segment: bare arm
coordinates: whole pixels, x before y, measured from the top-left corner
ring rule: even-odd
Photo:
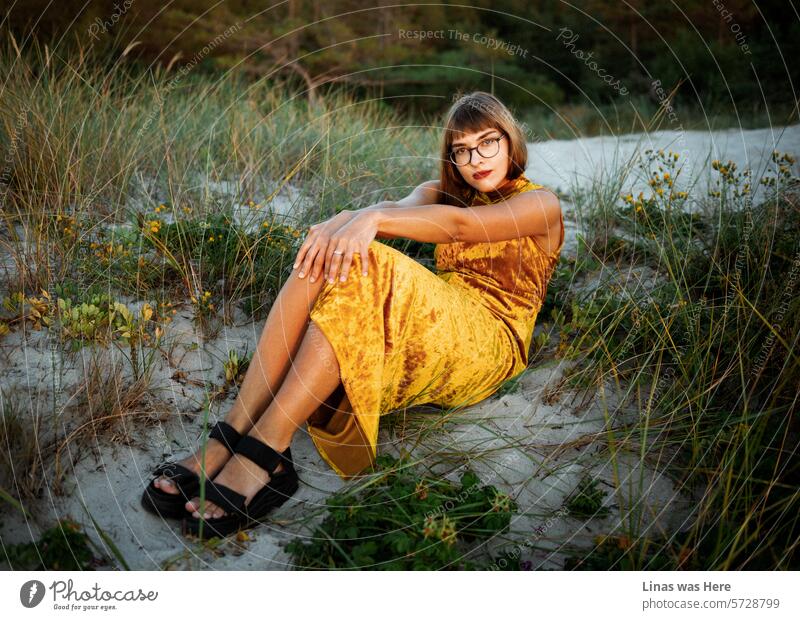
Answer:
[[[306,273],[310,273],[312,282],[320,275],[320,271],[325,267],[325,278],[329,277],[327,270],[329,260],[326,253],[317,259],[317,251],[312,250],[311,259],[306,258],[310,248],[322,239],[327,249],[328,240],[357,217],[362,218],[367,217],[371,220],[382,212],[388,212],[398,209],[420,207],[434,202],[438,199],[439,189],[439,180],[430,180],[419,185],[407,196],[397,201],[382,201],[364,208],[355,210],[343,210],[328,220],[314,225],[310,227],[310,232],[298,251],[293,268],[297,269],[303,262],[307,263],[299,272],[301,279]],[[388,239],[405,236],[385,231],[376,231],[373,237]],[[312,259],[314,265],[312,274]]]
[[[432,199],[438,193],[431,183],[417,188],[405,199],[394,203],[386,201],[361,210],[348,212],[348,220],[334,232],[328,230],[328,224],[312,226],[298,253],[295,266],[305,263],[299,275],[310,271],[313,262],[314,279],[324,266],[326,279],[334,280],[341,264],[342,270],[341,278],[345,280],[354,253],[367,256],[369,243],[377,237],[403,237],[424,242],[442,243],[465,242],[495,242],[529,236],[545,235],[560,218],[561,210],[558,198],[548,190],[534,190],[515,195],[499,203],[465,208],[441,204],[417,204]],[[366,276],[367,260],[361,265]]]
[[[435,203],[438,197],[439,191],[439,180],[430,180],[419,185],[407,196],[397,201],[382,201],[376,204],[354,212],[383,210],[396,208],[422,206]],[[402,237],[403,235],[392,234],[387,231],[381,231],[379,230],[375,237],[388,239]]]
[[[557,196],[550,191],[542,189],[525,192],[515,195],[501,203],[464,208],[441,204],[385,209],[377,209],[374,216],[379,233],[383,233],[410,238],[415,240],[439,243],[466,242],[494,242],[523,237],[547,234],[553,223],[559,221],[561,207]]]

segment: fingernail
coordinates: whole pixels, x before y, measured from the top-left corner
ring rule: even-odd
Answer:
[[[299,264],[295,263],[292,268],[295,269],[299,266],[297,265]]]
[[[340,281],[345,281],[345,277],[343,274],[340,278]]]
[[[330,282],[328,283],[333,283],[334,281],[333,277],[330,277],[328,281]]]
[[[208,519],[210,515],[208,514],[210,513],[205,512],[203,516],[204,519]]]
[[[303,278],[305,274],[301,271],[298,276],[299,278]]]
[[[310,277],[310,282],[314,282],[315,281],[315,277],[313,276]]]

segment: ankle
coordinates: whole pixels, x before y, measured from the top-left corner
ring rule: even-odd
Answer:
[[[235,419],[231,419],[225,418],[224,421],[236,430],[240,435],[244,436],[249,432],[253,425],[251,421],[246,416],[242,416],[244,419],[241,420],[237,418]]]
[[[287,440],[261,434],[257,430],[253,429],[252,431],[246,434],[266,445],[277,452],[283,454],[291,446],[291,438]]]
[[[216,439],[209,439],[206,444],[204,454],[204,449],[202,445],[197,448],[196,452],[186,459],[189,460],[192,467],[198,473],[201,467],[201,463],[205,460],[207,470],[208,470],[223,462],[229,454],[227,447]]]

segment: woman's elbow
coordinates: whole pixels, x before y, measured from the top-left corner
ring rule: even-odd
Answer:
[[[469,226],[466,215],[466,210],[459,207],[453,207],[453,215],[449,229],[449,235],[450,239],[444,243],[454,243],[467,241],[470,235]]]

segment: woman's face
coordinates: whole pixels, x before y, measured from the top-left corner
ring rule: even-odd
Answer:
[[[470,162],[456,167],[465,181],[479,191],[484,192],[494,191],[507,183],[506,175],[509,167],[509,148],[508,139],[503,132],[495,128],[491,128],[468,134],[459,134],[450,147],[451,152],[461,151],[462,155],[466,160],[465,149],[478,146],[482,152],[491,154],[497,148],[497,152],[494,156],[488,157],[480,154],[478,149],[472,148]],[[491,139],[501,137],[500,141],[496,143]]]

